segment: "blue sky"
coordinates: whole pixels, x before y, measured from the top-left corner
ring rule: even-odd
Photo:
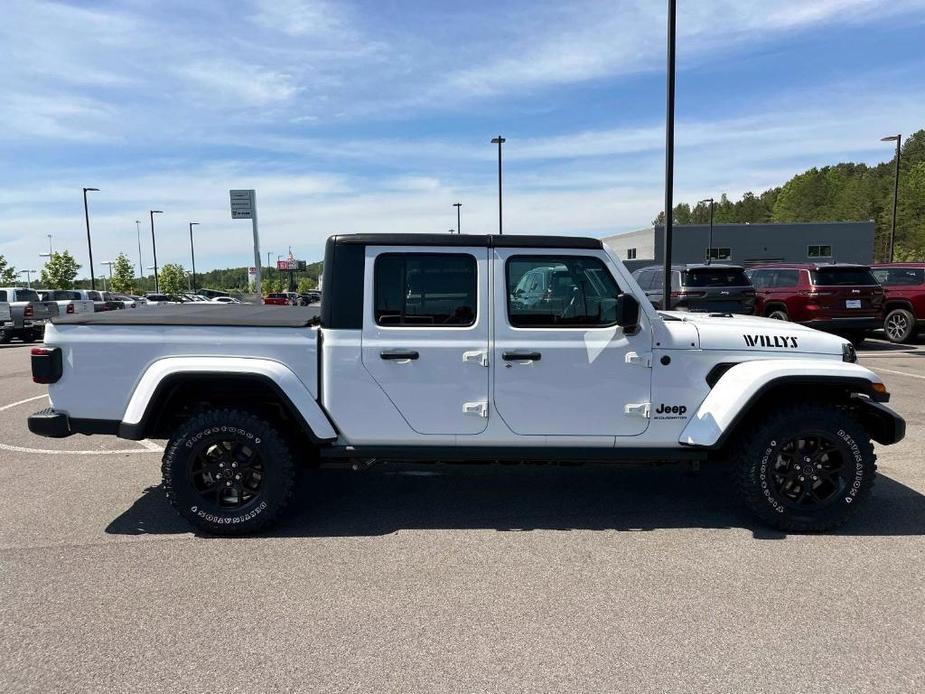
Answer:
[[[122,250],[137,260],[135,219],[147,233],[147,209],[158,208],[158,261],[188,263],[187,221],[197,221],[197,269],[248,264],[252,257],[249,222],[229,219],[228,188],[257,188],[263,251],[319,259],[325,237],[333,233],[386,231],[445,232],[456,224],[453,202],[462,201],[463,231],[474,233],[496,230],[496,152],[488,140],[497,133],[505,135],[505,232],[604,235],[642,227],[660,210],[663,191],[665,3],[659,0],[463,2],[282,0],[67,2],[6,1],[0,35],[0,206],[0,253],[19,268],[39,268],[49,232],[56,249],[68,248],[87,269],[81,186],[102,188],[91,199],[95,259],[107,260]],[[810,166],[847,160],[875,162],[890,158],[882,135],[925,128],[925,0],[679,0],[676,201],[765,189]],[[143,262],[150,264],[150,236],[144,233]]]

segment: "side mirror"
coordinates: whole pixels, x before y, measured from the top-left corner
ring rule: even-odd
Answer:
[[[617,296],[615,309],[616,317],[616,323],[628,332],[632,332],[638,324],[639,320],[639,303],[633,295],[625,293]]]

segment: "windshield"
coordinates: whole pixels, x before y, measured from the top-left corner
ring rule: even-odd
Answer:
[[[683,273],[683,285],[690,287],[717,287],[750,286],[750,282],[741,268],[697,268],[688,270]]]
[[[862,267],[832,267],[830,268],[821,268],[811,272],[812,284],[820,286],[874,285],[878,284],[868,268]]]

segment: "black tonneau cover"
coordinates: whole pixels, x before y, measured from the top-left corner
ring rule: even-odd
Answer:
[[[252,327],[281,327],[296,328],[317,324],[320,311],[318,306],[302,307],[238,304],[195,304],[166,304],[122,310],[61,316],[51,319],[54,324],[101,325],[207,326]]]

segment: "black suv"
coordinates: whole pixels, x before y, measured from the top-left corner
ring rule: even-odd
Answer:
[[[742,266],[724,264],[691,264],[672,266],[670,309],[675,310],[752,314],[755,307],[755,291]],[[663,308],[664,269],[660,266],[648,266],[634,271],[633,276],[656,308]]]

